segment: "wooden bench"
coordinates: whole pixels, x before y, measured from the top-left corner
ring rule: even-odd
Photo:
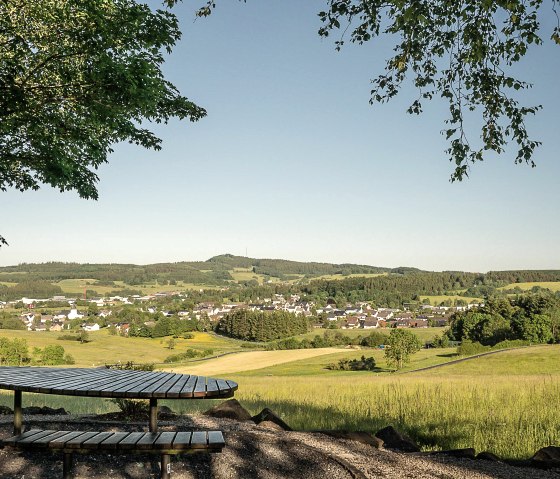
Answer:
[[[166,432],[153,433],[149,432],[98,432],[41,430],[35,429],[0,441],[0,447],[6,446],[26,450],[49,450],[63,452],[63,479],[70,479],[74,453],[87,453],[101,451],[115,453],[148,453],[161,455],[161,478],[166,479],[170,478],[170,455],[206,452],[220,452],[225,445],[222,431]]]

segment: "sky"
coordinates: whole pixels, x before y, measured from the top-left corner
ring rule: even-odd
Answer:
[[[99,201],[90,201],[46,187],[36,192],[0,192],[0,232],[10,244],[0,249],[0,265],[53,261],[142,264],[202,260],[225,253],[254,257],[373,265],[389,267],[410,266],[430,270],[489,271],[511,269],[559,269],[560,140],[559,49],[549,42],[533,50],[515,72],[535,85],[522,99],[527,105],[542,104],[545,109],[527,123],[531,134],[544,143],[535,154],[536,168],[514,164],[512,156],[494,158],[473,166],[467,181],[450,183],[452,168],[444,152],[447,143],[441,135],[447,108],[440,100],[432,103],[420,117],[404,113],[416,92],[407,85],[396,100],[383,105],[369,105],[370,79],[380,73],[390,52],[388,43],[381,41],[361,46],[349,45],[335,52],[334,39],[320,39],[318,14],[326,0],[274,0],[222,1],[208,19],[195,19],[194,11],[202,2],[186,0],[175,7],[184,36],[165,63],[164,72],[185,96],[207,109],[209,115],[197,123],[173,121],[152,128],[163,140],[163,150],[156,152],[125,144],[117,145],[107,164],[99,169]]]

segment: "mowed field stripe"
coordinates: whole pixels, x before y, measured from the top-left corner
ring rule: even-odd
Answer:
[[[275,351],[260,351],[244,352],[230,355],[206,361],[197,362],[196,364],[164,369],[179,373],[187,373],[197,375],[207,375],[211,376],[218,373],[225,374],[245,371],[259,369],[289,362],[302,360],[319,356],[326,355],[341,351],[340,349],[334,348],[322,348],[318,349],[289,350]]]

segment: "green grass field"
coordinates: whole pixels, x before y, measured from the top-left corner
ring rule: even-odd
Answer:
[[[64,347],[66,353],[71,354],[74,358],[78,367],[89,367],[120,362],[151,363],[162,363],[167,356],[179,353],[189,348],[198,350],[213,349],[215,354],[232,351],[241,350],[241,342],[206,333],[194,333],[194,339],[176,339],[175,349],[171,350],[166,347],[166,339],[137,338],[129,338],[118,336],[112,336],[105,330],[89,333],[90,342],[81,345],[78,341],[57,340],[60,335],[69,333],[2,330],[0,328],[0,337],[15,338],[22,338],[26,340],[31,352],[35,346],[42,348],[48,345],[60,345]]]
[[[530,290],[536,286],[556,292],[556,291],[560,291],[560,282],[524,282],[520,283],[512,283],[506,286],[497,289],[504,290],[508,290],[518,288],[524,291]]]
[[[446,301],[450,301],[454,302],[458,300],[466,301],[467,303],[476,302],[480,302],[481,298],[461,296],[457,295],[438,295],[430,296],[424,295],[419,297],[421,301],[427,299],[430,301],[430,305],[434,306],[438,306]]]
[[[390,328],[379,328],[375,329],[339,329],[335,330],[321,329],[316,329],[308,333],[301,335],[295,337],[300,340],[304,338],[311,340],[317,335],[322,336],[326,333],[334,335],[338,332],[351,338],[354,338],[359,336],[364,337],[368,336],[372,332],[376,332],[389,335],[392,329]],[[411,328],[410,331],[417,335],[421,341],[427,341],[433,339],[433,337],[437,335],[441,336],[446,331],[447,327],[430,327],[426,328]]]
[[[390,424],[410,435],[426,450],[473,447],[478,451],[488,450],[504,458],[528,458],[539,448],[560,443],[560,422],[557,411],[560,400],[560,345],[547,345],[511,350],[426,371],[390,374],[380,349],[330,349],[319,350],[242,352],[225,357],[180,366],[183,372],[191,371],[234,380],[240,385],[236,397],[253,415],[268,406],[296,430],[339,429],[375,431]],[[94,342],[84,345],[55,340],[58,333],[19,332],[0,330],[0,336],[25,337],[30,345],[61,344],[85,366],[99,360],[99,356],[144,362],[162,359],[170,353],[158,340],[112,337],[105,333],[92,334]],[[115,410],[115,405],[105,400],[93,401],[70,397],[33,395],[25,394],[23,403],[65,408],[73,413],[99,413]],[[174,353],[185,347],[209,348],[241,352],[240,343],[198,332],[193,340],[180,342]],[[409,371],[454,360],[454,349],[433,349],[417,352],[405,369]],[[378,369],[372,372],[330,371],[324,366],[344,358],[356,358],[362,355],[375,357]],[[216,401],[163,401],[177,412],[195,413],[210,408]],[[0,404],[10,405],[12,399],[9,394],[0,395]],[[176,369],[176,365],[170,365],[165,369]]]

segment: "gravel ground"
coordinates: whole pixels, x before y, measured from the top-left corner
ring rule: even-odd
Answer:
[[[258,479],[371,479],[375,478],[444,479],[472,478],[481,479],[560,479],[560,471],[545,471],[536,469],[515,467],[500,463],[480,460],[472,460],[422,454],[406,454],[380,449],[353,441],[334,439],[319,433],[273,431],[252,424],[198,416],[181,416],[171,421],[160,421],[160,430],[183,430],[191,428],[218,429],[224,431],[226,446],[221,454],[181,456],[172,459],[172,478],[177,479],[227,479],[231,478]],[[159,477],[159,463],[157,456],[137,455],[88,454],[75,456],[74,478],[79,479],[138,479]],[[59,479],[62,475],[62,455],[45,452],[19,452],[6,448],[0,451],[0,479]],[[145,430],[145,423],[105,422],[92,418],[30,416],[23,419],[28,428],[38,428],[63,430]],[[0,418],[0,439],[11,436],[11,418]]]

